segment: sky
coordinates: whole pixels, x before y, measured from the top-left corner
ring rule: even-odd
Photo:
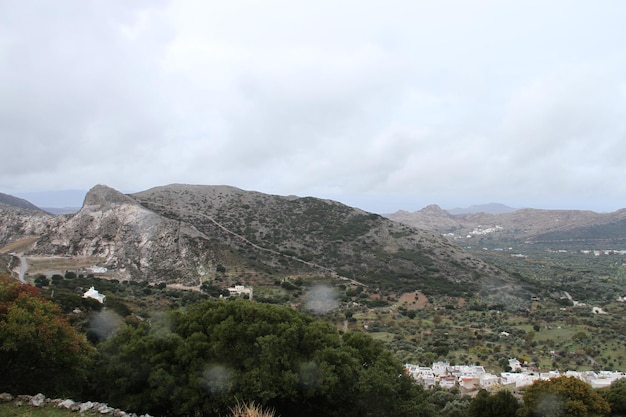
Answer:
[[[626,207],[626,24],[626,2],[619,0],[263,0],[196,1],[136,0],[1,0],[0,15],[0,192],[15,195],[50,195],[50,191],[85,190],[102,183],[127,193],[173,183],[226,185],[273,194],[324,197],[377,213],[390,213],[400,209],[415,211],[433,203],[447,209],[497,201],[515,208],[584,209],[607,212]],[[69,199],[55,206],[81,205]]]

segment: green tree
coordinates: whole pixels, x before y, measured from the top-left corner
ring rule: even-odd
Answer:
[[[494,394],[490,394],[485,390],[480,390],[476,397],[472,399],[467,410],[467,417],[515,417],[520,405],[518,401],[511,392],[503,390],[499,391]]]
[[[522,417],[597,417],[608,416],[610,412],[610,407],[608,402],[592,389],[590,385],[574,377],[560,377],[544,381],[537,381],[525,390],[524,397],[524,406],[518,415]]]
[[[34,281],[36,286],[39,288],[48,286],[50,284],[50,280],[44,275],[38,275],[35,279]]]
[[[572,335],[571,339],[573,342],[580,343],[584,342],[588,340],[588,334],[583,331],[579,331]]]
[[[42,392],[48,395],[66,395],[78,393],[86,381],[92,349],[82,336],[72,327],[62,313],[59,307],[43,298],[36,287],[20,283],[8,276],[0,276],[0,376],[0,391],[22,394]]]
[[[611,415],[622,416],[626,415],[626,379],[620,379],[612,383],[610,387],[601,391],[602,397],[609,403],[611,410]]]
[[[236,400],[250,402],[273,408],[283,417],[293,416],[431,416],[432,410],[425,400],[423,390],[404,374],[402,366],[380,343],[363,333],[346,333],[341,337],[332,325],[291,309],[237,299],[201,302],[134,326],[127,326],[114,337],[98,345],[100,355],[97,394],[112,405],[134,411],[171,416],[198,415],[224,415]]]

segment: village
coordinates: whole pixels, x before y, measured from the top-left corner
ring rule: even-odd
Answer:
[[[483,389],[491,391],[503,388],[518,389],[531,385],[538,380],[547,380],[563,376],[570,377],[575,377],[590,384],[592,388],[604,388],[610,386],[614,381],[626,377],[625,372],[611,371],[569,371],[561,372],[557,370],[553,370],[546,372],[538,372],[523,365],[519,360],[513,358],[509,360],[510,372],[502,372],[499,376],[487,372],[483,366],[473,365],[451,365],[447,362],[434,362],[430,368],[411,364],[405,364],[405,372],[426,388],[440,387],[447,389],[459,388],[463,393],[471,393]]]

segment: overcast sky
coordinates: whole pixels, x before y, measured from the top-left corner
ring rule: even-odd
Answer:
[[[102,183],[128,193],[171,183],[226,185],[268,193],[329,198],[377,213],[419,209],[433,203],[447,209],[497,201],[514,207],[615,210],[626,206],[626,2],[621,0],[406,0],[120,1],[59,0],[41,1],[1,0],[0,11],[0,192],[11,194],[56,190],[85,190]]]

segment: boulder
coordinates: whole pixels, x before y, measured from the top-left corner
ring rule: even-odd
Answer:
[[[44,405],[46,398],[44,394],[40,393],[38,393],[38,394],[30,398],[29,405],[36,407],[40,407],[40,406]]]
[[[66,399],[59,403],[57,406],[59,408],[71,409],[75,404],[75,402],[74,401],[70,399]]]
[[[79,410],[82,414],[84,411],[91,410],[94,406],[96,404],[90,401],[89,401],[87,402],[81,403],[79,406]]]

